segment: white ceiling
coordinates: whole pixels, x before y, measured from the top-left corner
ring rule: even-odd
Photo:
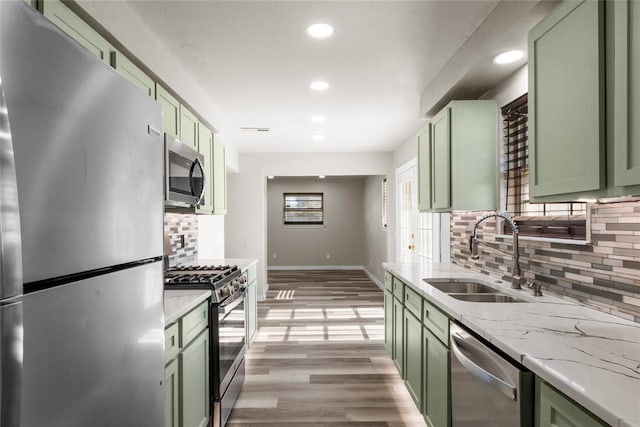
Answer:
[[[217,108],[215,128],[240,152],[305,152],[390,151],[412,136],[420,125],[419,112],[420,95],[458,49],[492,11],[498,1],[455,1],[448,1],[153,1],[129,1],[133,9],[174,56],[198,82]],[[337,31],[331,39],[312,40],[305,32],[307,25],[319,21],[333,24]],[[324,94],[309,90],[310,82],[317,79],[327,80],[332,85]],[[256,133],[241,131],[240,127],[269,127],[272,131]],[[309,117],[319,113],[328,117],[325,123],[312,123]],[[313,141],[312,136],[317,133],[326,137],[325,141]]]

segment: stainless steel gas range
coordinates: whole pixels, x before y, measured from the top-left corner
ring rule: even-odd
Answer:
[[[225,425],[242,387],[245,373],[244,364],[244,355],[246,350],[245,297],[247,277],[235,266],[224,265],[220,266],[205,265],[185,266],[169,268],[165,273],[165,289],[211,289],[212,294],[209,312],[210,350],[210,379],[212,427],[221,427]]]

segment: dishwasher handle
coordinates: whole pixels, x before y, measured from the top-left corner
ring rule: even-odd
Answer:
[[[460,339],[453,334],[451,334],[451,348],[455,356],[463,367],[465,368],[476,377],[492,388],[496,390],[508,398],[514,401],[517,401],[517,388],[499,378],[482,368],[464,354],[460,348],[461,346]]]

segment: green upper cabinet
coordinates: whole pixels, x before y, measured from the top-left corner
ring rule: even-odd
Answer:
[[[131,82],[141,89],[144,93],[153,98],[155,91],[155,83],[152,78],[147,75],[121,53],[117,51],[111,51],[111,66]]]
[[[428,124],[426,128],[418,137],[418,207],[420,211],[427,211],[432,209],[431,196],[431,145],[430,141],[431,135],[431,124]]]
[[[552,13],[529,32],[528,46],[529,60],[529,140],[530,190],[533,197],[598,190],[605,185],[605,162],[604,31],[604,3],[595,1],[566,1],[557,6]]]
[[[198,128],[199,122],[197,117],[189,110],[181,104],[179,109],[180,111],[180,134],[179,139],[185,144],[196,150],[198,149],[198,135],[199,131]]]
[[[225,215],[227,212],[227,191],[226,168],[225,148],[222,142],[218,136],[214,135],[213,156],[213,189],[214,195],[213,204],[214,214],[219,215]]]
[[[419,211],[482,210],[494,210],[498,205],[497,197],[498,163],[497,157],[498,145],[497,129],[498,125],[497,108],[495,101],[453,101],[432,118],[429,132],[422,133],[418,138],[419,148]]]
[[[155,88],[155,98],[161,105],[163,113],[163,131],[172,137],[179,138],[180,130],[180,104],[175,97],[174,97],[166,90],[163,87],[156,83]]]
[[[433,119],[431,123],[431,180],[431,204],[433,209],[450,209],[451,205],[450,198],[451,186],[450,188],[451,170],[450,119],[449,108],[447,107],[438,113]]]
[[[196,210],[197,213],[209,214],[213,213],[213,189],[212,180],[213,176],[212,172],[213,168],[213,133],[203,124],[199,122],[198,133],[198,152],[203,155],[205,163],[204,165],[205,179],[205,193],[203,202]]]
[[[614,29],[614,118],[615,176],[614,181],[616,186],[627,186],[640,185],[640,121],[637,116],[640,112],[640,82],[638,78],[640,74],[640,1],[618,0],[613,3]],[[606,57],[611,59],[611,54]]]
[[[84,47],[103,61],[109,64],[112,47],[109,42],[59,0],[44,0],[39,2],[40,9],[44,16],[59,27],[66,33]]]

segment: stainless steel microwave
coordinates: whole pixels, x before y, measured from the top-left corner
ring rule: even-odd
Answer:
[[[198,206],[204,204],[205,188],[204,156],[174,137],[165,134],[165,204],[172,206],[183,207]]]

